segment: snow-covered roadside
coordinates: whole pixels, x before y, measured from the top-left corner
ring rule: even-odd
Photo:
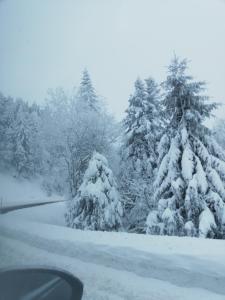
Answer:
[[[28,265],[32,264],[39,265],[49,265],[63,268],[71,272],[82,280],[85,288],[83,300],[150,300],[190,300],[194,299],[215,300],[223,300],[225,295],[219,295],[203,289],[182,287],[171,284],[167,281],[163,281],[143,276],[139,276],[134,273],[123,270],[114,269],[103,264],[96,264],[91,262],[87,262],[61,254],[61,255],[50,253],[49,251],[34,247],[28,245],[19,241],[7,238],[2,238],[2,242],[4,243],[4,247],[0,249],[0,256],[4,257],[4,261],[1,261],[1,266],[14,265],[18,264],[23,265]]]
[[[4,174],[0,173],[0,203],[3,207],[7,207],[17,205],[36,203],[46,202],[51,201],[59,201],[64,199],[58,195],[52,195],[49,197],[41,187],[40,182],[36,181],[29,181],[25,179],[17,179],[12,176],[8,174]]]
[[[47,239],[51,240],[56,237],[61,240],[66,240],[80,243],[81,242],[90,243],[100,245],[105,245],[115,247],[128,247],[137,250],[148,252],[152,254],[192,256],[201,259],[208,259],[225,265],[225,240],[215,240],[199,238],[158,236],[150,235],[134,234],[121,232],[118,234],[117,232],[87,231],[77,230],[60,227],[65,225],[64,217],[66,202],[60,203],[48,204],[44,206],[28,208],[11,212],[3,216],[2,221],[10,226],[10,220],[17,220],[17,229],[26,230],[31,234],[39,235],[43,236]],[[27,221],[36,221],[34,222],[27,227]],[[60,226],[47,226],[43,223],[54,225],[62,225]]]
[[[49,224],[62,226],[66,226],[65,221],[65,216],[64,218],[66,207],[66,202],[60,202],[58,203],[53,203],[44,205],[21,209],[12,211],[8,213],[7,212],[7,217],[14,218],[18,218],[22,220],[29,221],[33,221],[38,222],[44,224]]]
[[[54,225],[49,225],[36,222],[25,221],[14,212],[0,217],[0,266],[34,264],[52,265],[65,268],[81,278],[85,285],[86,299],[146,299],[198,299],[202,297],[206,300],[225,299],[225,241],[184,238],[151,236],[122,233],[96,232],[75,230]],[[48,206],[54,211],[53,204]]]

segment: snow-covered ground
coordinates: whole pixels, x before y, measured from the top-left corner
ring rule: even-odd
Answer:
[[[41,187],[39,181],[29,181],[25,179],[17,179],[10,175],[0,173],[0,203],[3,207],[7,207],[16,205],[36,203],[52,201],[59,201],[64,199],[58,195],[52,195],[48,197],[44,190]]]
[[[24,209],[21,209],[10,212],[8,215],[11,218],[20,218],[23,220],[39,222],[46,224],[50,224],[62,226],[66,226],[64,214],[65,214],[65,202],[58,202],[60,203],[48,204],[44,205],[44,207],[42,206],[37,206]]]
[[[133,299],[152,300],[200,299],[209,300],[225,299],[225,241],[187,238],[152,236],[122,233],[97,232],[74,230],[59,225],[65,224],[58,219],[62,217],[65,203],[57,203],[13,212],[0,216],[0,267],[16,265],[51,265],[66,269],[76,275],[83,281],[85,288],[84,299],[103,300]]]

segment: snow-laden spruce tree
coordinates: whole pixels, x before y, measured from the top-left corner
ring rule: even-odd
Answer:
[[[15,112],[15,105],[14,100],[10,97],[5,97],[1,92],[0,94],[0,146],[0,169],[3,171],[8,170],[13,167],[12,166],[12,162],[13,152],[12,152],[11,125],[13,124]]]
[[[89,74],[87,70],[85,69],[83,72],[81,81],[80,86],[78,91],[77,100],[78,101],[80,105],[87,107],[96,111],[98,110],[99,106],[99,100],[96,94],[96,92],[92,84],[92,82]]]
[[[156,142],[159,136],[160,130],[160,121],[159,114],[160,110],[159,93],[159,89],[153,78],[148,78],[145,83],[138,79],[136,80],[134,93],[129,100],[129,106],[126,112],[127,114],[124,120],[124,125],[125,133],[123,139],[120,184],[120,189],[123,197],[124,205],[126,210],[127,224],[130,230],[138,232],[142,232],[144,229],[146,217],[150,207],[151,189],[157,159],[156,152]]]
[[[186,60],[180,61],[175,58],[169,68],[167,80],[163,83],[166,93],[164,104],[168,119],[168,126],[158,146],[158,170],[155,182],[155,192],[156,210],[150,211],[147,221],[148,228],[147,233],[157,233],[169,235],[187,235],[205,237],[225,237],[225,154],[213,139],[209,129],[205,127],[203,123],[207,118],[211,116],[211,112],[217,105],[214,103],[210,104],[207,97],[203,95],[204,89],[204,82],[194,82],[191,76],[186,75],[187,64]]]
[[[70,203],[66,217],[67,226],[80,229],[98,230],[109,231],[118,230],[122,225],[121,220],[123,213],[123,211],[115,180],[111,170],[109,169],[107,159],[102,155],[96,152],[95,152],[90,160],[89,165],[84,175],[82,183],[75,198]]]
[[[31,177],[41,172],[41,164],[42,160],[40,146],[39,148],[38,133],[38,117],[36,113],[33,108],[28,106],[28,104],[21,100],[15,102],[15,106],[14,119],[9,128],[8,133],[9,138],[11,143],[12,159],[11,163],[14,168],[16,172],[16,176]]]

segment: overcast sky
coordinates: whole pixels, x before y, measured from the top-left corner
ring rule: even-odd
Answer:
[[[45,97],[47,89],[61,86],[69,90],[78,85],[82,70],[86,67],[89,71],[96,89],[98,93],[105,97],[109,107],[119,118],[128,104],[128,98],[133,89],[133,83],[139,75],[142,79],[152,75],[159,82],[165,79],[166,73],[166,67],[175,53],[181,57],[185,57],[191,60],[190,71],[197,79],[208,81],[208,93],[215,100],[225,102],[225,1],[221,0],[54,0],[0,0],[0,90],[7,95],[21,97],[30,102],[34,101],[41,103]],[[219,110],[218,115],[222,117],[225,107]]]

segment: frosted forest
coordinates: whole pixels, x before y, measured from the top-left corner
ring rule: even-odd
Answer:
[[[189,74],[187,61],[174,57],[169,65],[164,82],[158,83],[151,77],[145,79],[137,78],[129,99],[129,103],[122,121],[117,120],[109,113],[103,97],[99,95],[92,83],[90,75],[86,69],[81,76],[81,84],[69,92],[61,88],[49,90],[43,105],[29,104],[22,99],[16,99],[0,94],[0,172],[10,172],[14,177],[27,179],[40,178],[43,190],[48,194],[56,193],[67,199],[67,209],[65,215],[66,225],[72,228],[107,231],[123,231],[143,234],[185,236],[225,239],[225,120],[216,120],[214,128],[207,127],[207,120],[214,118],[213,114],[220,104],[212,102],[207,95],[207,87],[204,82],[198,82]]]

